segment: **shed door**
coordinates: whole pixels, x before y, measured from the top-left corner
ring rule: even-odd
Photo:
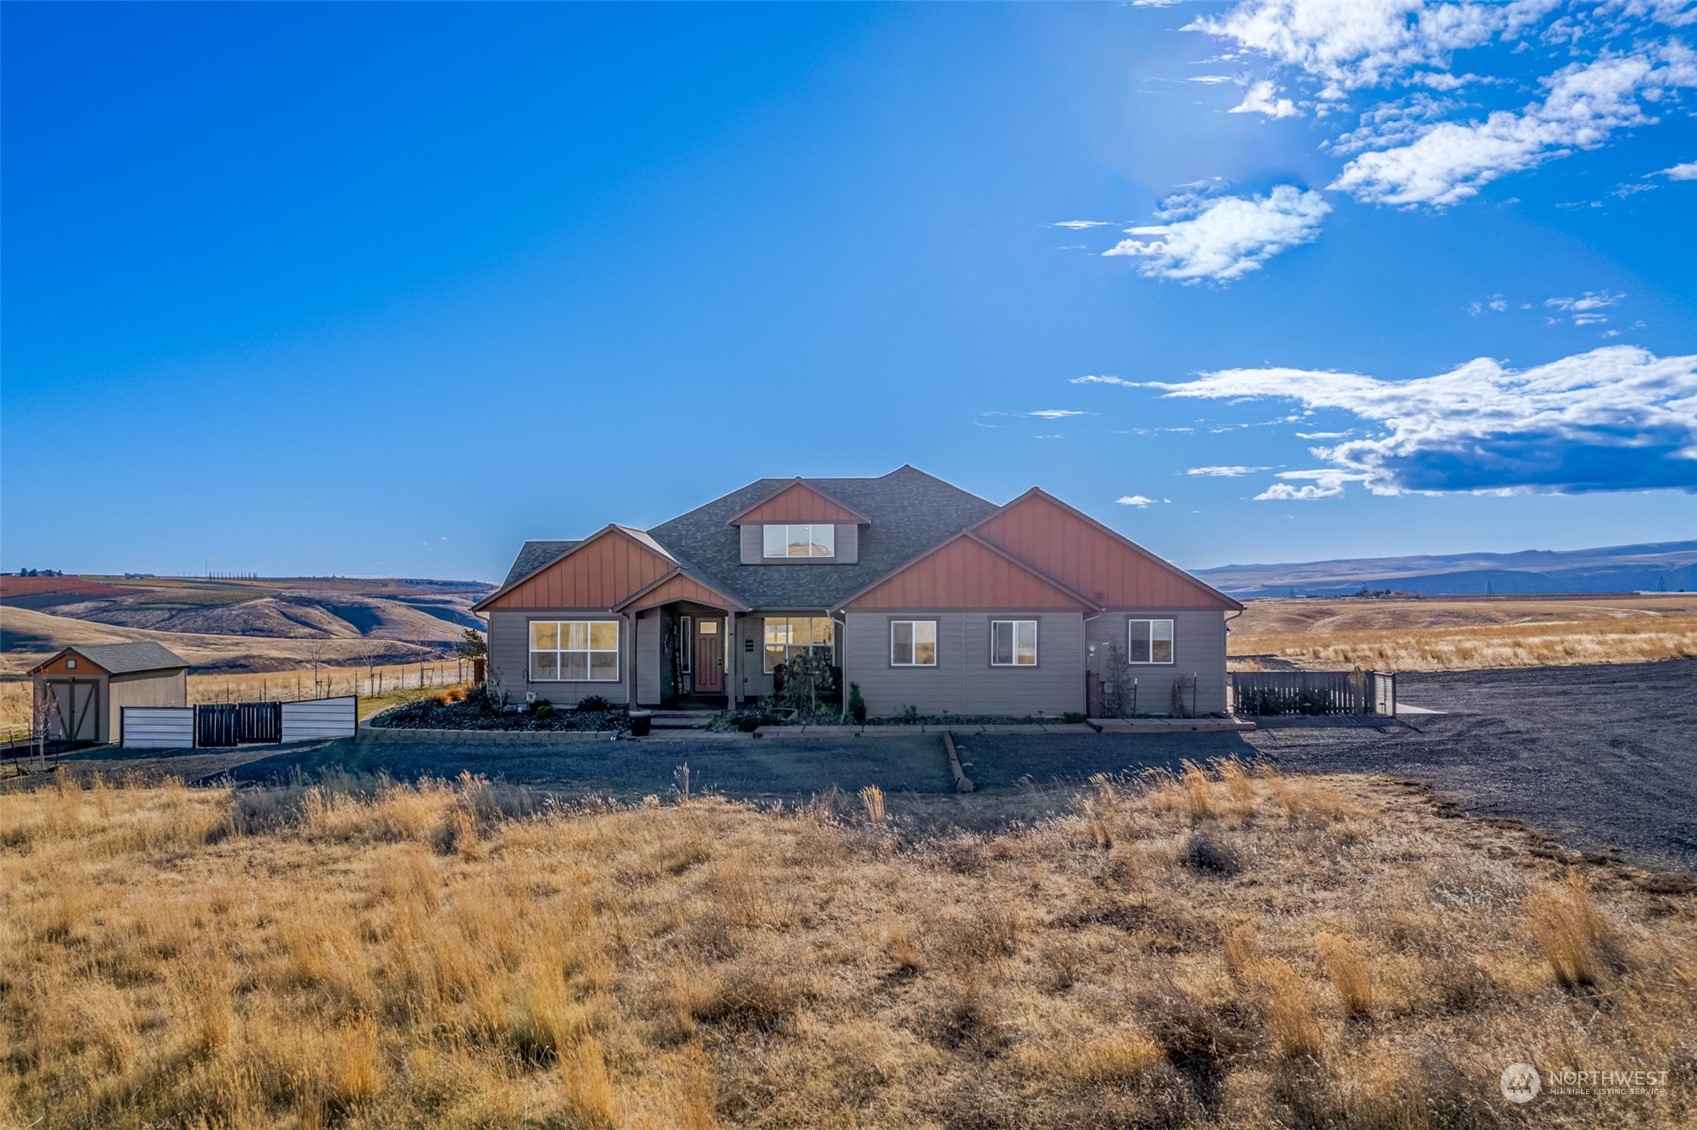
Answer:
[[[694,689],[700,693],[723,693],[723,645],[720,633],[720,620],[703,618],[697,621],[694,663]]]
[[[49,697],[46,722],[49,737],[53,739],[94,742],[98,740],[99,712],[99,679],[54,679],[46,684],[46,693]]]

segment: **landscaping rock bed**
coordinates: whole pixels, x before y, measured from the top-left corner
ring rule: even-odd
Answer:
[[[516,710],[501,700],[475,693],[457,701],[447,696],[435,696],[403,704],[374,717],[370,722],[372,727],[426,730],[528,731],[539,732],[615,731],[626,729],[630,723],[625,705],[585,700],[577,708],[560,709],[543,699]]]

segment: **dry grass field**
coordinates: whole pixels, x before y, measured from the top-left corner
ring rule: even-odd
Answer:
[[[1268,599],[1251,601],[1243,615],[1232,622],[1229,649],[1233,668],[1247,670],[1267,665],[1263,657],[1300,668],[1337,669],[1355,666],[1384,671],[1430,671],[1539,666],[1645,662],[1697,655],[1697,594],[1671,594],[1567,599],[1542,598],[1381,600],[1377,599]]]
[[[1506,826],[1453,818],[1392,783],[1368,778],[1285,778],[1227,763],[1217,771],[1096,785],[1067,816],[988,833],[920,829],[915,812],[887,814],[877,793],[775,811],[710,799],[562,809],[472,779],[411,787],[345,778],[255,791],[70,781],[0,796],[0,1125],[28,1126],[929,1127],[1678,1127],[1697,1120],[1697,902],[1677,884],[1603,861],[1568,874],[1537,839]],[[1630,1097],[1545,1096],[1526,1109],[1502,1101],[1498,1074],[1516,1060],[1548,1069],[1669,1071],[1665,1090]]]

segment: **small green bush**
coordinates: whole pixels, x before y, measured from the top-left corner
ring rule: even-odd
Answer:
[[[603,713],[609,709],[609,702],[601,695],[589,695],[579,700],[575,708],[579,712],[592,712]]]
[[[867,717],[867,708],[858,683],[850,683],[849,709],[850,715],[856,724],[864,724]]]

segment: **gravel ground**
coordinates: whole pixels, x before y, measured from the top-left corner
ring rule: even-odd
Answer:
[[[1397,720],[1275,719],[1251,733],[968,737],[959,742],[962,761],[981,793],[956,799],[939,738],[933,735],[803,740],[704,737],[697,740],[584,742],[552,747],[516,746],[473,740],[308,743],[296,747],[143,756],[114,749],[83,756],[70,764],[111,774],[170,772],[195,781],[227,776],[257,782],[332,765],[407,778],[473,773],[568,794],[599,794],[626,800],[672,793],[687,761],[692,789],[742,797],[803,800],[834,786],[850,792],[875,783],[894,799],[905,795],[932,812],[1033,814],[1063,806],[1069,787],[1098,772],[1125,772],[1228,757],[1271,760],[1288,772],[1371,772],[1430,785],[1469,813],[1520,820],[1579,850],[1616,850],[1634,864],[1697,873],[1697,747],[1688,724],[1697,707],[1697,660],[1642,665],[1527,669],[1402,676],[1398,683],[1402,703],[1448,712]]]

